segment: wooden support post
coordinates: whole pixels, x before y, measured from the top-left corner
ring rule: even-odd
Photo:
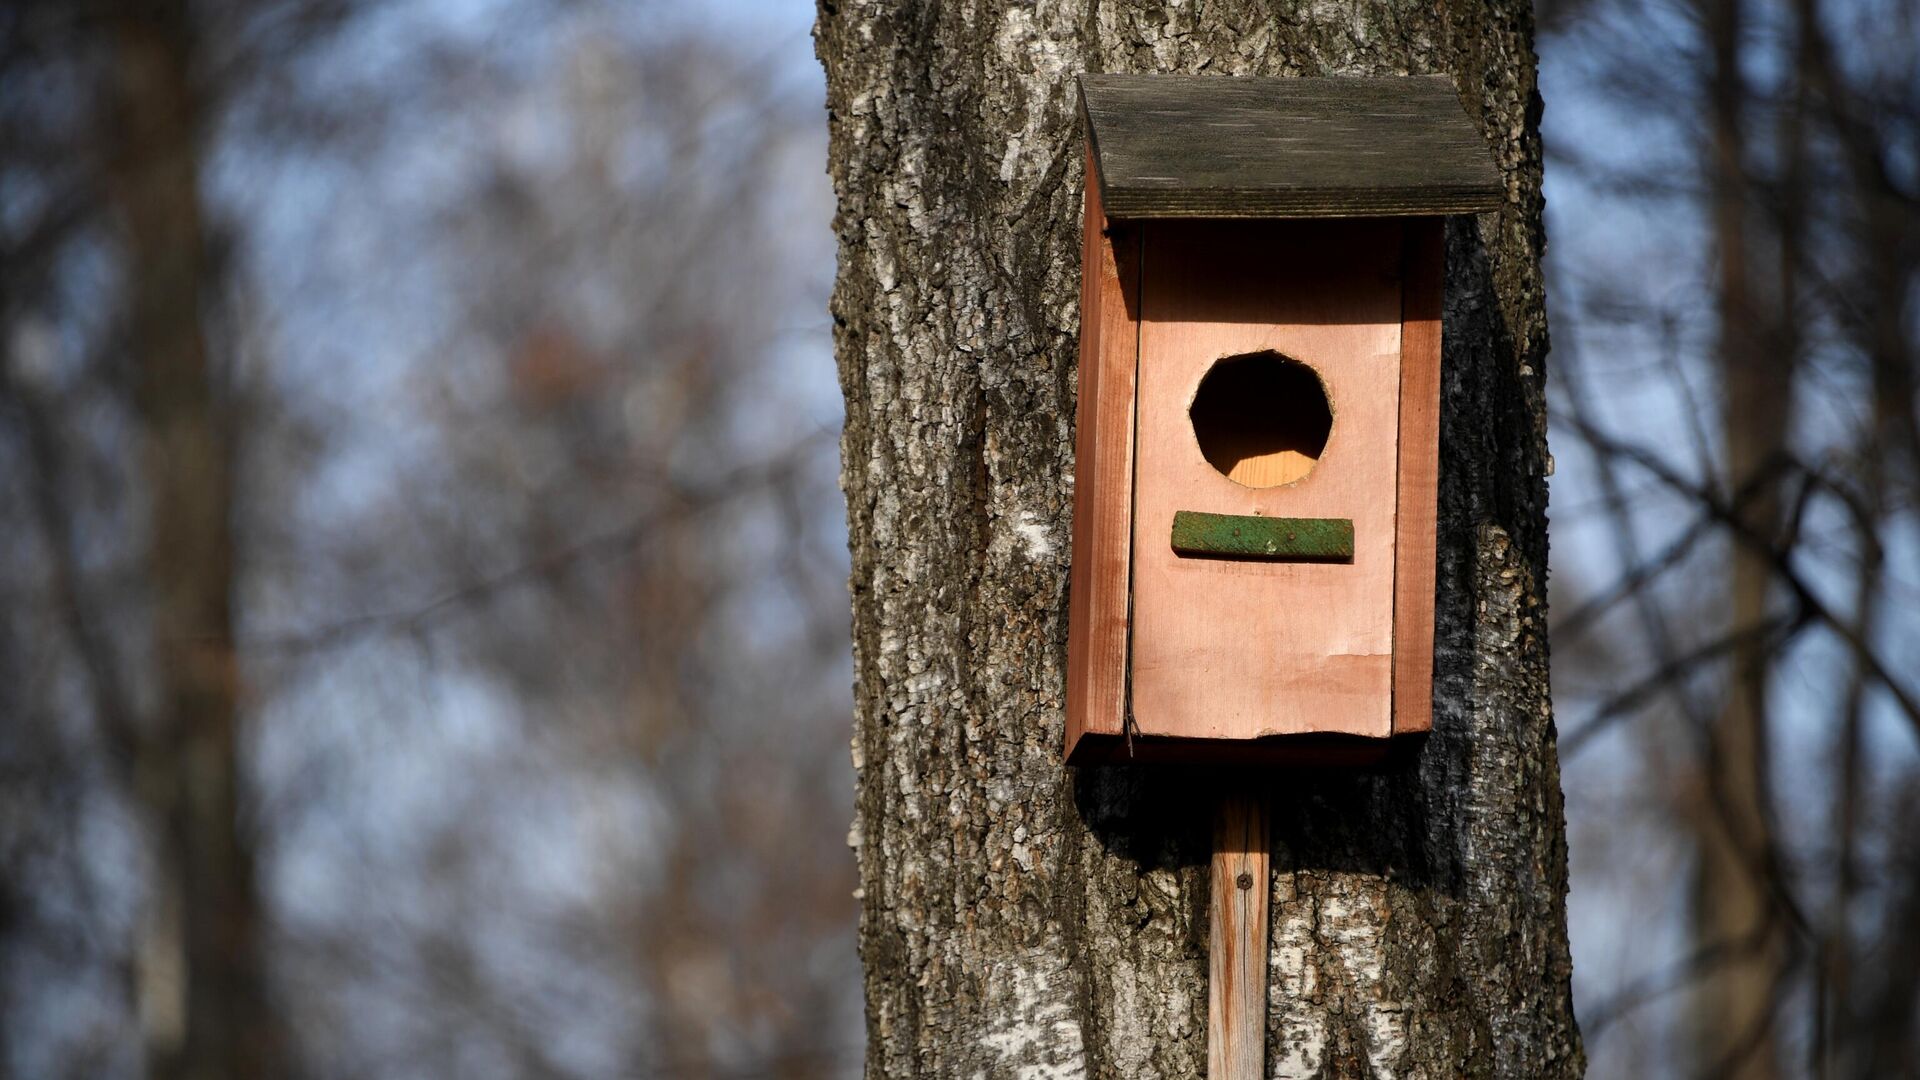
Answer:
[[[1217,805],[1211,866],[1208,1080],[1263,1080],[1264,1067],[1268,962],[1269,834],[1269,804],[1263,794],[1237,792],[1223,796]]]

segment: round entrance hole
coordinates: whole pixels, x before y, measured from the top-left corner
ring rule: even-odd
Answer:
[[[1215,363],[1203,378],[1189,412],[1201,453],[1214,468],[1240,485],[1255,488],[1273,487],[1299,480],[1310,472],[1325,449],[1332,423],[1331,405],[1320,377],[1309,366],[1271,351],[1228,357]]]

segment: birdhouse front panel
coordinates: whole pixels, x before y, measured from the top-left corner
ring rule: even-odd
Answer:
[[[1311,733],[1382,737],[1391,734],[1401,323],[1401,225],[1395,220],[1146,222],[1141,273],[1133,537],[1131,706],[1137,735],[1236,740]]]

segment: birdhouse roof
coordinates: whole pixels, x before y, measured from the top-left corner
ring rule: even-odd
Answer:
[[[1466,113],[1448,76],[1288,78],[1087,74],[1078,79],[1105,212],[1111,218],[1274,218],[1423,216],[1482,212],[1499,207],[1506,189],[1482,133]]]

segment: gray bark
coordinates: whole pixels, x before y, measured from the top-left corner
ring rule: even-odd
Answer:
[[[1274,1077],[1576,1076],[1584,1063],[1570,1002],[1564,826],[1547,677],[1541,167],[1530,8],[1521,0],[1456,0],[1440,5],[1208,2],[892,4],[823,0],[816,35],[827,76],[840,269],[832,306],[847,415],[843,447],[852,554],[859,790],[852,840],[859,853],[871,1076],[1195,1076],[1205,1071],[1207,849],[1216,773],[1168,768],[1065,769],[1061,761],[1077,316],[1081,149],[1071,77],[1083,71],[1320,75],[1453,72],[1509,183],[1503,211],[1449,225],[1435,732],[1411,765],[1381,773],[1326,771],[1262,776],[1275,807],[1268,1072]]]

